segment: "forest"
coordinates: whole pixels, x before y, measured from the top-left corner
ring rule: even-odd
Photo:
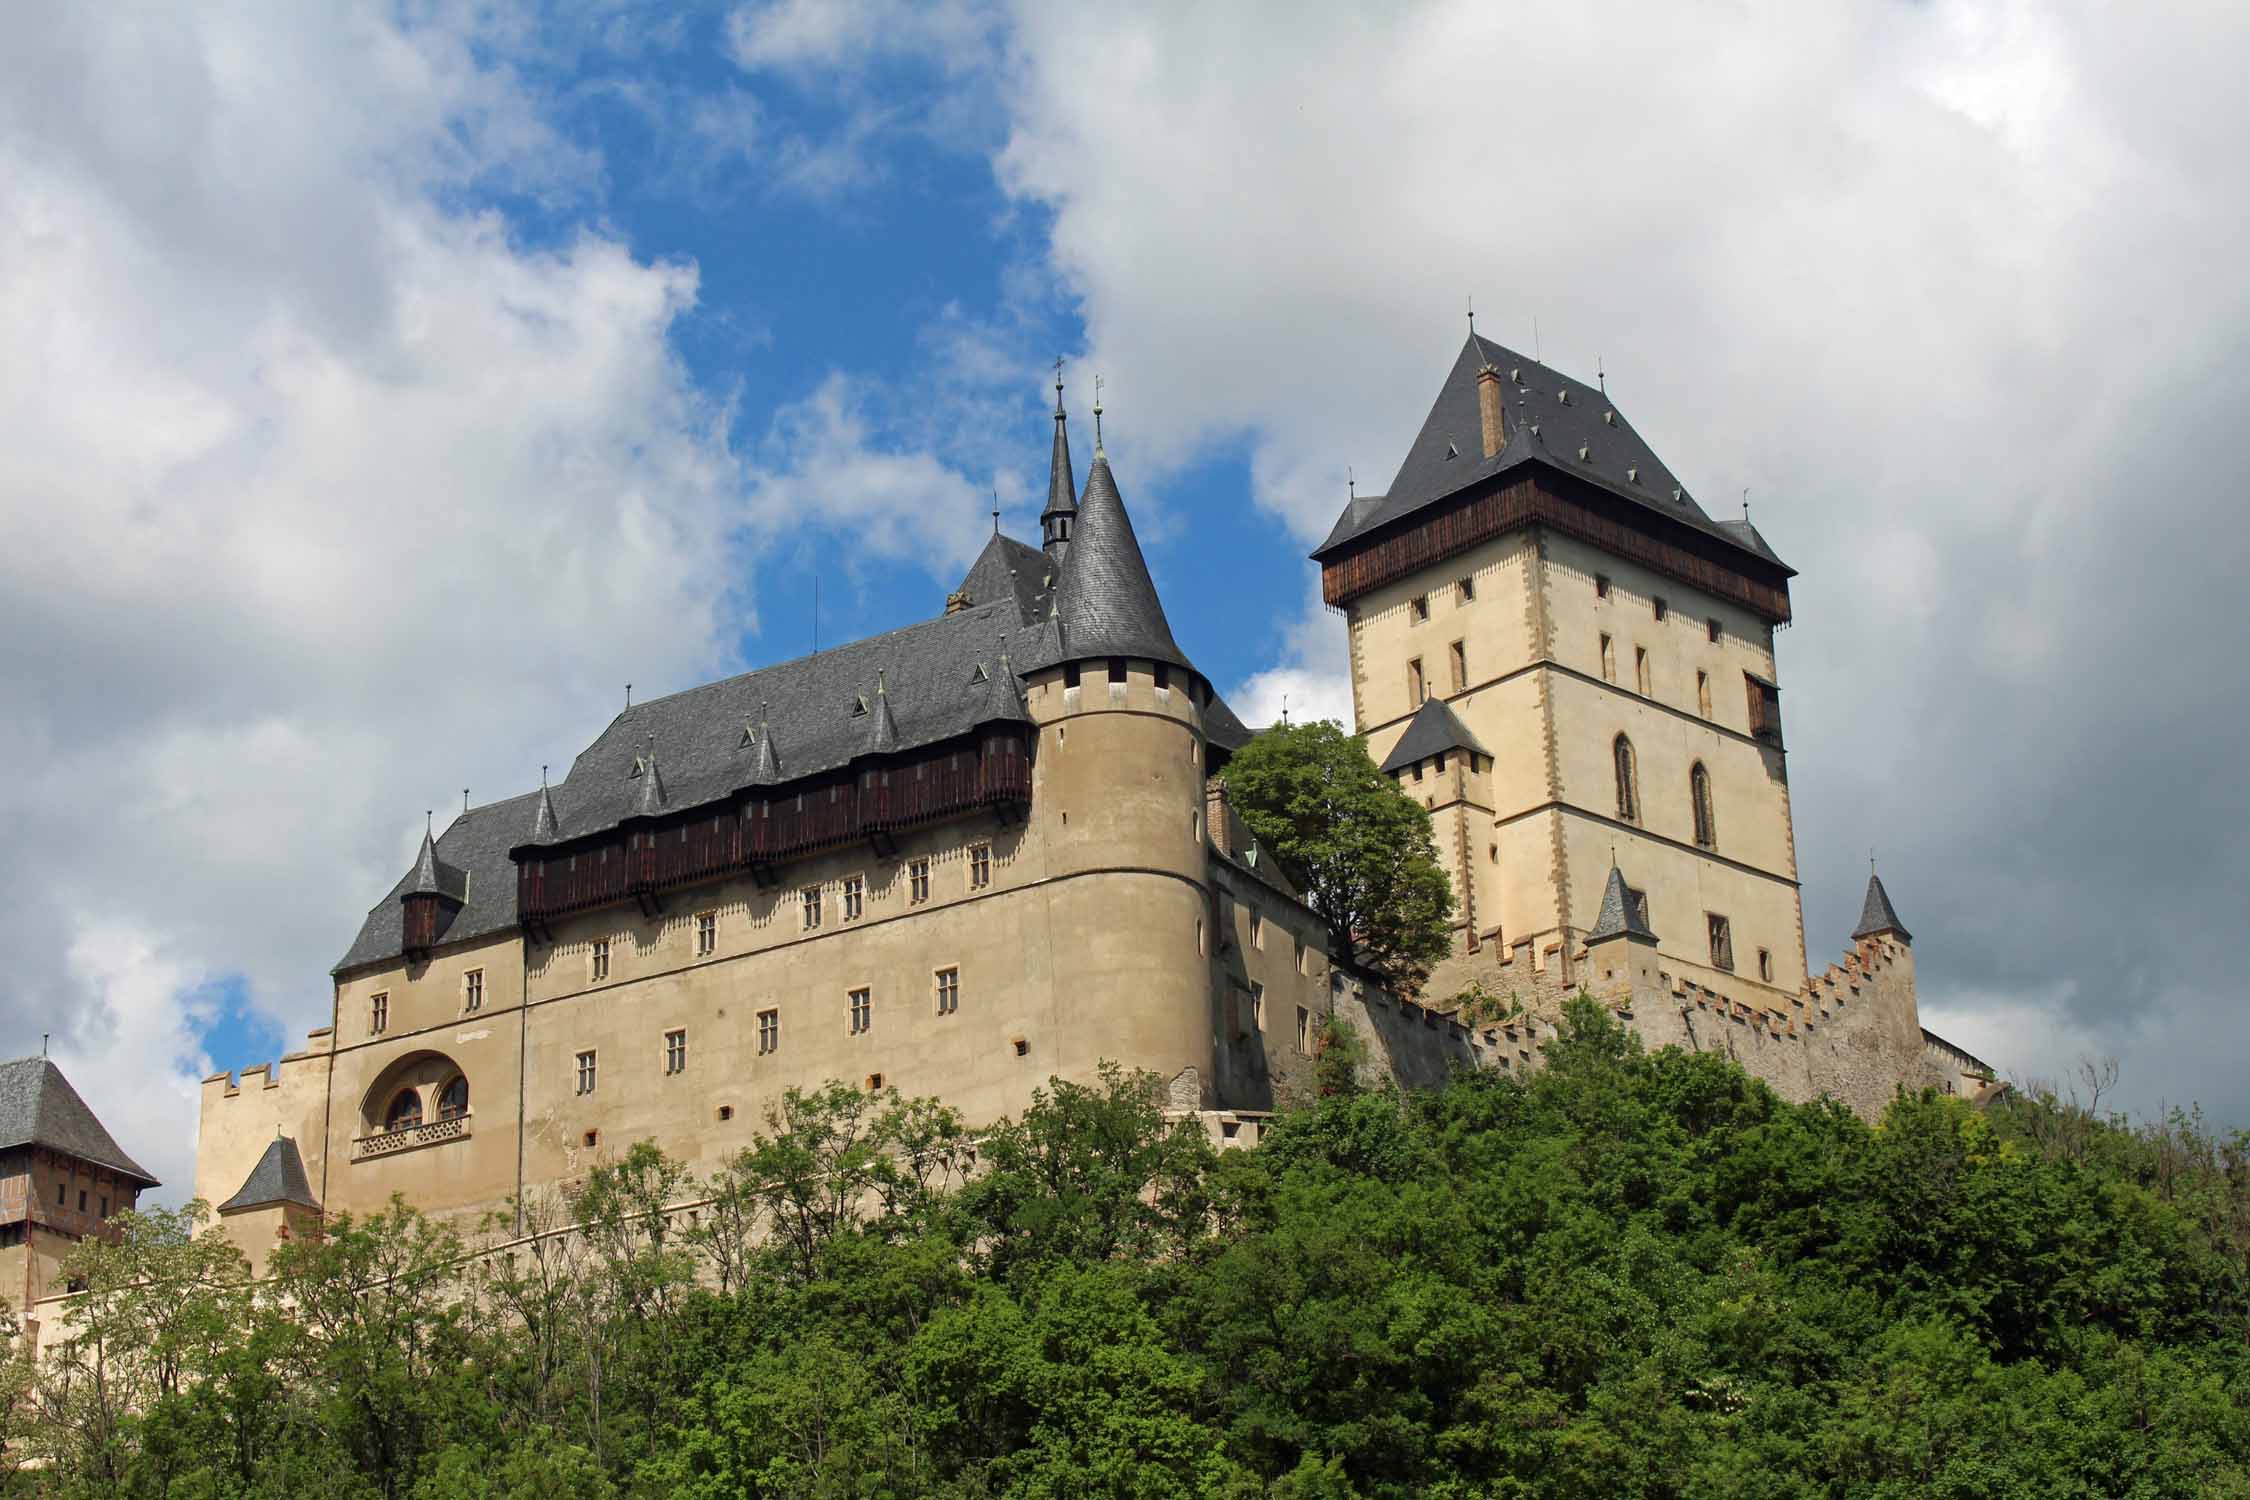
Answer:
[[[749,1150],[704,1181],[646,1142],[474,1232],[436,1224],[402,1203],[284,1246],[260,1283],[196,1206],[127,1218],[121,1244],[82,1244],[70,1272],[86,1287],[78,1334],[39,1363],[8,1366],[3,1494],[66,1497],[878,1497],[1572,1497],[2250,1497],[2250,1142],[2185,1113],[2134,1123],[2037,1088],[1986,1105],[1903,1093],[1874,1126],[1831,1104],[1791,1105],[1719,1056],[1645,1052],[1610,1016],[1581,1000],[1537,1072],[1466,1075],[1425,1094],[1358,1087],[1348,1033],[1325,1038],[1319,1092],[1278,1114],[1257,1149],[1216,1151],[1195,1122],[1167,1121],[1150,1080],[1113,1070],[1091,1085],[1052,1081],[1019,1118],[973,1133],[939,1103],[838,1086],[782,1099]]]

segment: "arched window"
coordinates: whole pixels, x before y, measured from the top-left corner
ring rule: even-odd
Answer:
[[[1629,822],[1639,822],[1640,808],[1637,785],[1637,771],[1633,747],[1625,734],[1618,734],[1613,745],[1617,791],[1617,812],[1620,819]]]
[[[389,1132],[411,1128],[422,1124],[422,1105],[419,1091],[411,1087],[401,1090],[394,1098],[385,1116],[385,1127]]]
[[[1713,816],[1710,779],[1704,765],[1698,761],[1691,767],[1691,797],[1693,813],[1694,840],[1698,847],[1708,849],[1715,849],[1715,828]]]
[[[438,1118],[441,1122],[464,1117],[468,1111],[469,1092],[465,1077],[456,1075],[444,1088],[440,1094],[438,1104]]]

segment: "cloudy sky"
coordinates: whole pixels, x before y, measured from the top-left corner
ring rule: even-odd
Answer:
[[[0,1052],[51,1048],[130,1150],[175,1186],[189,1182],[198,1077],[271,1056],[329,1018],[328,968],[409,857],[425,813],[519,792],[585,744],[622,702],[805,650],[815,626],[836,641],[931,614],[992,525],[1035,535],[1053,358],[1065,355],[1079,423],[1102,372],[1110,447],[1180,635],[1251,720],[1342,708],[1341,637],[1304,558],[1357,478],[1382,489],[1459,344],[1470,297],[1483,330],[1609,388],[1710,510],[1753,514],[1802,575],[1780,656],[1814,961],[1842,944],[1873,849],[1918,946],[1926,1020],[2021,1078],[2114,1054],[2133,1109],[2189,1100],[2250,1125],[2245,1022],[2245,494],[2230,434],[2250,409],[2248,12],[2238,5],[1790,4],[1103,6],[856,2],[94,6],[35,0],[0,26],[0,793]]]

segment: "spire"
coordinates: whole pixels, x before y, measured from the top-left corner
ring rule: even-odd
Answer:
[[[1068,566],[1064,568],[1055,594],[1054,617],[1059,627],[1058,648],[1067,658],[1136,657],[1193,669],[1173,638],[1106,455],[1097,451],[1081,501]]]
[[[1062,403],[1062,360],[1056,360],[1056,393],[1048,501],[1041,520],[1045,552],[1059,566],[1067,551],[1077,507],[1073,497],[1076,491],[1074,469],[1069,451],[1066,418]]]
[[[406,894],[446,894],[445,888],[439,876],[440,863],[436,854],[432,829],[426,818],[425,836],[420,846],[412,876]]]
[[[654,816],[663,811],[668,803],[659,768],[653,731],[648,738],[648,748],[644,757],[644,768],[636,808],[637,816]]]
[[[530,839],[533,843],[551,842],[559,836],[559,822],[547,782],[546,769],[543,765],[541,786],[535,807]]]
[[[885,672],[879,668],[877,690],[870,708],[870,722],[862,753],[887,753],[899,748],[900,738],[888,699]]]
[[[1904,943],[1912,943],[1911,935],[1897,916],[1879,876],[1871,870],[1869,880],[1858,925],[1851,935],[1855,940],[1892,932]]]
[[[761,700],[756,756],[750,778],[751,785],[772,785],[782,780],[768,714],[768,704]]]
[[[1637,938],[1654,943],[1656,939],[1645,918],[1642,908],[1627,886],[1620,870],[1613,860],[1600,910],[1594,928],[1586,935],[1588,945],[1617,937]]]
[[[1029,716],[1022,699],[1019,685],[1007,647],[1007,638],[1004,632],[1000,637],[997,664],[991,670],[984,701],[980,708],[976,723],[1007,722],[1030,722]]]

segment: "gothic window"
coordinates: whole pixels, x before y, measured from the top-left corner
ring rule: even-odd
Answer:
[[[1694,840],[1699,848],[1715,849],[1715,835],[1710,778],[1703,764],[1697,761],[1691,768],[1691,797],[1693,817]]]
[[[1648,653],[1645,648],[1635,647],[1636,686],[1642,696],[1652,696],[1652,681]]]
[[[1639,822],[1640,813],[1637,780],[1637,768],[1634,750],[1627,736],[1619,733],[1613,744],[1617,800],[1617,816],[1625,822]]]
[[[1731,933],[1729,920],[1726,916],[1714,913],[1707,916],[1712,966],[1731,972],[1734,966],[1731,944]]]
[[[385,1131],[397,1131],[419,1126],[422,1122],[422,1105],[419,1093],[416,1089],[409,1087],[400,1091],[390,1104],[385,1117]]]
[[[464,1076],[457,1075],[445,1085],[439,1096],[437,1113],[439,1121],[448,1121],[462,1118],[468,1113],[469,1097],[469,1087]]]
[[[1613,638],[1604,632],[1600,637],[1600,660],[1602,677],[1607,681],[1614,682],[1616,678],[1615,652]]]
[[[1455,641],[1449,646],[1449,661],[1452,689],[1456,693],[1464,692],[1467,685],[1467,677],[1465,657],[1465,642]]]

